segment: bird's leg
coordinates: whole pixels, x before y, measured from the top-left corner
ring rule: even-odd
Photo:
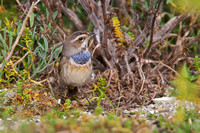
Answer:
[[[75,100],[79,102],[80,104],[80,100],[79,100],[77,95],[78,93],[78,87],[70,86],[68,88],[68,94],[67,95],[70,99],[71,100]]]
[[[68,94],[66,95],[70,96],[68,97],[73,96],[78,94],[78,87],[68,86]]]
[[[92,106],[91,102],[89,101],[86,95],[83,91],[84,90],[80,89],[87,101],[88,101],[90,107],[91,106]]]

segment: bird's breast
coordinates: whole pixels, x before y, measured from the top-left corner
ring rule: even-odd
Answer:
[[[82,64],[77,64],[71,57],[68,62],[69,63],[65,63],[61,71],[60,76],[61,74],[63,81],[64,79],[65,84],[75,86],[81,86],[85,84],[86,82],[90,80],[92,72],[92,67],[91,58],[89,58],[89,59],[85,64],[81,65]]]

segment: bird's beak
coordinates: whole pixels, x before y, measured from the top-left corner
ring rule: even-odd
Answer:
[[[89,39],[96,35],[95,33],[89,33],[88,39]]]
[[[90,33],[89,36],[91,37],[97,35],[94,33]]]

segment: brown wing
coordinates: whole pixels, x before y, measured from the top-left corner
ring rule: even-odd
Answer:
[[[65,63],[67,63],[69,61],[69,57],[63,56],[62,56],[60,60],[60,61],[58,70],[59,74]]]

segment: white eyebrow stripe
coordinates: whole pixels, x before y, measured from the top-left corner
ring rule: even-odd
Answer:
[[[87,37],[87,35],[83,34],[84,35],[80,35],[75,38],[72,42],[76,41],[77,40],[81,37]]]

